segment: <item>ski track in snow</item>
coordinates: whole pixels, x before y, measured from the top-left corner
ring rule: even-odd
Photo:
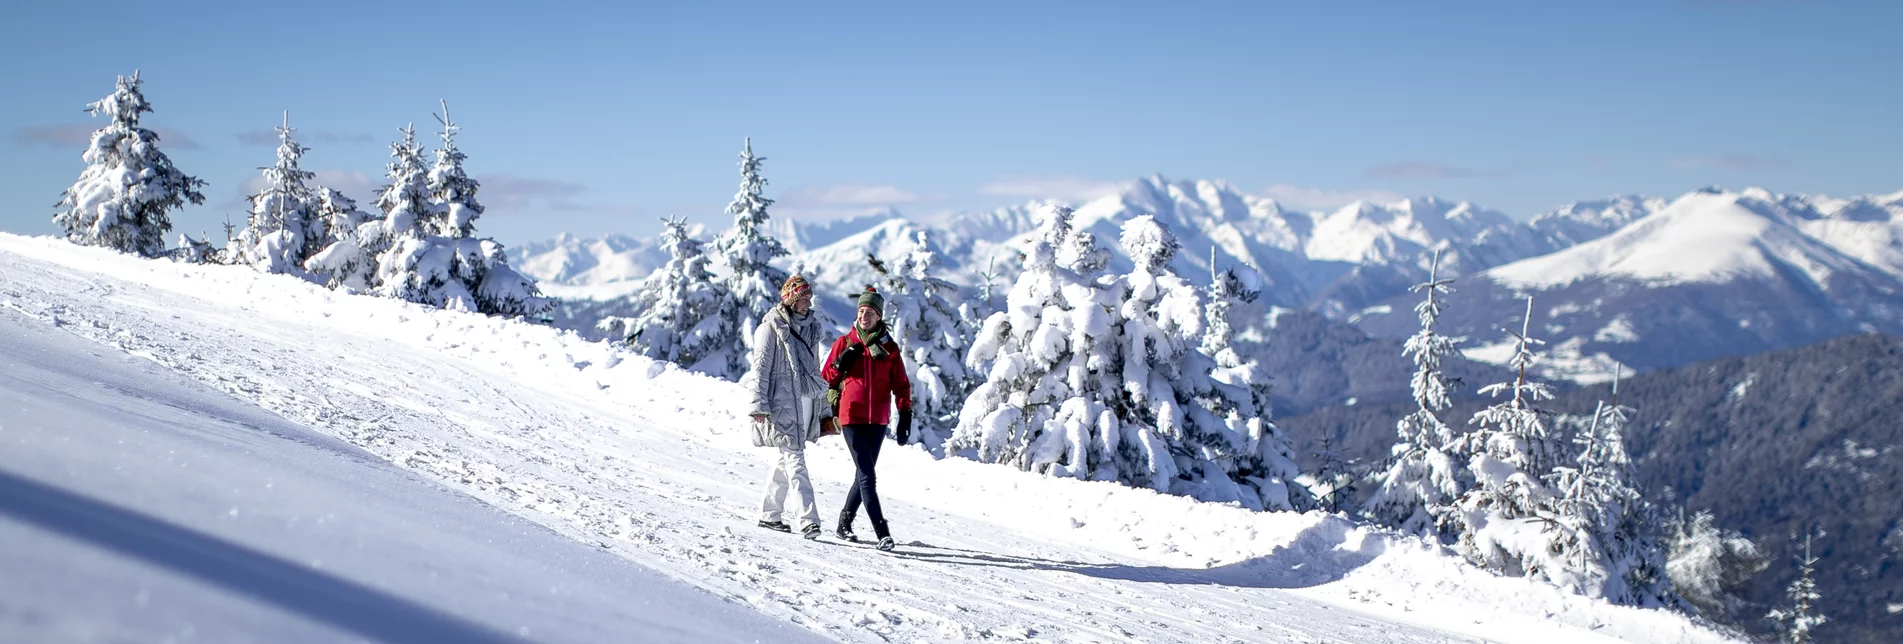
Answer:
[[[328,291],[284,276],[131,258],[50,239],[0,234],[0,305],[169,367],[521,516],[825,635],[846,641],[1273,642],[1719,642],[1732,640],[1671,613],[1610,606],[1533,583],[1480,573],[1432,546],[1322,514],[1258,513],[1106,484],[1052,479],[957,459],[935,461],[917,448],[888,447],[881,462],[881,492],[900,550],[891,554],[833,541],[829,534],[852,469],[839,440],[827,437],[808,453],[827,537],[817,542],[753,527],[769,455],[747,443],[739,388],[542,327]]]

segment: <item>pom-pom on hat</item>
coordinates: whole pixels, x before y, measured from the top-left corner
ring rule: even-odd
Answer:
[[[857,305],[860,307],[871,307],[876,311],[883,313],[883,309],[884,297],[873,286],[868,285],[865,291],[858,296]]]
[[[780,289],[780,297],[782,301],[788,300],[800,294],[811,290],[810,284],[803,276],[795,274],[788,277],[782,285]]]

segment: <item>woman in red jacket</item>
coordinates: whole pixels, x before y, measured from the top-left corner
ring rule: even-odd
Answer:
[[[880,549],[889,551],[894,547],[876,490],[875,466],[890,420],[892,401],[896,400],[899,414],[895,437],[901,446],[908,441],[912,419],[912,402],[909,378],[898,345],[890,336],[882,319],[883,297],[872,286],[859,296],[857,313],[852,331],[835,341],[823,369],[823,377],[839,390],[837,417],[856,468],[856,477],[841,513],[836,535],[843,540],[857,541],[851,527],[862,502],[878,539]]]

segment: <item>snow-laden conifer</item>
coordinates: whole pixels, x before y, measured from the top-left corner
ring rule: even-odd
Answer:
[[[1452,280],[1441,278],[1438,269],[1442,252],[1437,248],[1431,264],[1428,281],[1412,286],[1411,291],[1423,294],[1423,300],[1414,307],[1422,327],[1404,343],[1403,354],[1413,359],[1416,368],[1409,385],[1417,408],[1397,422],[1398,442],[1392,447],[1389,466],[1377,476],[1377,487],[1364,509],[1376,521],[1414,534],[1431,535],[1446,541],[1457,538],[1459,526],[1454,504],[1472,482],[1452,452],[1454,433],[1437,415],[1451,405],[1451,386],[1442,369],[1443,360],[1456,353],[1458,340],[1438,333],[1436,325],[1445,305],[1440,296],[1453,293]]]
[[[443,113],[437,120],[444,126],[440,136],[443,143],[436,151],[435,163],[426,175],[426,185],[436,217],[432,219],[433,233],[453,239],[465,238],[474,235],[474,221],[485,211],[477,200],[478,182],[467,176],[462,163],[468,158],[455,144],[454,135],[459,129],[450,119],[446,101],[442,103]]]
[[[322,233],[312,229],[322,225],[318,209],[321,204],[314,189],[307,182],[316,175],[300,168],[301,157],[309,150],[293,139],[287,111],[280,126],[275,128],[280,140],[273,165],[261,168],[264,184],[257,193],[249,196],[250,210],[244,230],[228,244],[227,257],[232,261],[249,265],[268,273],[310,275],[304,267],[306,260],[322,250]]]
[[[99,246],[152,258],[166,253],[164,238],[171,228],[169,212],[188,202],[199,205],[205,199],[198,189],[206,183],[180,172],[158,147],[159,135],[139,125],[142,113],[154,111],[142,93],[140,76],[137,71],[129,77],[118,76],[114,93],[87,106],[89,113],[107,117],[110,123],[94,132],[82,157],[87,166],[55,207],[61,210],[52,218],[71,242],[82,245]]]
[[[377,294],[432,306],[507,316],[543,314],[554,306],[554,300],[543,296],[533,280],[508,266],[503,246],[489,239],[470,236],[450,237],[439,232],[473,235],[473,228],[463,229],[481,209],[467,207],[475,201],[476,182],[449,183],[457,192],[437,194],[431,192],[430,173],[423,168],[422,147],[415,142],[413,128],[405,128],[403,140],[394,145],[388,175],[393,182],[384,188],[377,202],[385,216],[358,227],[357,257],[374,256],[376,270],[369,283]],[[460,128],[445,116],[441,136],[447,149],[454,149],[454,135]],[[451,167],[438,174],[450,177],[460,176],[461,154],[443,158]],[[326,268],[347,266],[351,257],[343,253],[322,262]],[[462,219],[450,227],[449,211],[459,204]]]
[[[1669,525],[1667,532],[1671,535],[1667,567],[1674,589],[1704,616],[1719,621],[1740,615],[1747,605],[1740,595],[1747,587],[1752,577],[1768,567],[1767,557],[1755,543],[1738,532],[1717,527],[1714,515],[1702,509],[1688,519],[1681,516]]]
[[[723,348],[718,343],[732,336],[731,319],[721,315],[724,295],[720,284],[709,270],[703,242],[695,238],[684,219],[664,219],[665,226],[659,242],[669,256],[667,263],[648,276],[629,299],[632,309],[639,312],[635,317],[613,317],[602,320],[601,329],[616,338],[623,338],[632,350],[645,356],[701,370],[712,367],[725,368]],[[711,357],[721,360],[719,365],[699,364]]]
[[[778,301],[778,290],[789,274],[769,264],[772,260],[789,254],[782,244],[768,232],[767,226],[770,216],[767,210],[775,201],[763,195],[766,182],[760,171],[764,158],[754,156],[749,139],[744,143],[740,165],[742,178],[739,189],[726,211],[734,217],[734,225],[717,239],[714,246],[725,273],[724,290],[728,300],[722,309],[737,337],[721,339],[721,346],[727,347],[725,368],[707,371],[735,381],[747,371],[754,327]]]
[[[194,238],[181,232],[176,247],[170,251],[172,258],[176,261],[195,264],[208,264],[223,263],[223,250],[209,242],[201,232],[201,238]]]
[[[1481,394],[1511,397],[1477,413],[1470,422],[1475,427],[1457,441],[1458,452],[1468,457],[1467,467],[1475,482],[1458,500],[1460,527],[1459,548],[1470,559],[1495,572],[1547,579],[1559,586],[1583,590],[1587,585],[1573,576],[1565,561],[1558,556],[1553,539],[1571,539],[1573,535],[1553,531],[1554,525],[1540,510],[1550,507],[1555,495],[1542,478],[1551,469],[1545,411],[1536,405],[1553,397],[1546,384],[1530,380],[1527,375],[1537,358],[1532,349],[1544,343],[1530,336],[1532,300],[1529,296],[1521,332],[1507,331],[1516,338],[1515,354],[1508,365],[1518,372],[1514,381],[1483,386]]]
[[[1623,437],[1629,410],[1617,404],[1618,377],[1615,373],[1613,404],[1600,403],[1590,421],[1574,434],[1575,456],[1573,466],[1557,468],[1559,526],[1576,534],[1561,544],[1575,572],[1587,585],[1586,594],[1603,597],[1615,603],[1653,607],[1678,605],[1681,600],[1673,590],[1666,566],[1666,552],[1658,513],[1637,489]]]
[[[1024,470],[1085,479],[1124,480],[1125,469],[1116,464],[1158,454],[1167,459],[1167,446],[1148,432],[1127,432],[1105,400],[1117,391],[1114,311],[1103,287],[1059,263],[1058,251],[1072,236],[1069,207],[1047,203],[1040,207],[1038,232],[1027,253],[1024,268],[1006,298],[1005,309],[986,318],[966,357],[966,366],[985,378],[965,400],[947,452],[969,451],[979,461],[1008,464]]]
[[[901,349],[913,386],[915,440],[934,453],[943,453],[943,445],[957,425],[959,410],[975,384],[962,363],[972,337],[960,307],[951,303],[958,293],[957,286],[936,276],[942,267],[926,231],[917,231],[911,252],[889,265],[873,260],[873,267],[887,284],[884,317]]]
[[[1772,610],[1765,616],[1779,624],[1783,631],[1782,641],[1788,644],[1807,644],[1815,641],[1814,630],[1828,621],[1828,617],[1819,612],[1817,606],[1822,597],[1817,590],[1814,577],[1816,564],[1821,560],[1812,553],[1812,535],[1806,534],[1804,553],[1797,561],[1801,575],[1787,588],[1786,597],[1791,603],[1789,607]]]
[[[345,235],[332,228],[332,243],[308,262],[306,267],[332,287],[393,297],[409,278],[401,271],[401,256],[392,253],[400,240],[427,237],[431,223],[431,207],[422,147],[416,140],[413,125],[406,125],[399,140],[391,145],[391,160],[386,166],[386,178],[391,182],[379,190],[375,203],[379,214],[358,224],[353,233]]]
[[[1126,482],[1177,494],[1218,502],[1237,502],[1252,509],[1285,510],[1310,508],[1308,493],[1295,480],[1299,474],[1286,441],[1270,421],[1247,385],[1216,380],[1217,360],[1203,350],[1207,314],[1200,290],[1169,268],[1181,245],[1165,226],[1147,214],[1124,222],[1120,243],[1133,264],[1132,272],[1120,280],[1120,376],[1123,398],[1117,405],[1126,432],[1141,436],[1150,433],[1167,446],[1167,455],[1144,449],[1139,458],[1112,459],[1127,470]],[[1086,242],[1073,244],[1077,265],[1101,266],[1098,250]]]

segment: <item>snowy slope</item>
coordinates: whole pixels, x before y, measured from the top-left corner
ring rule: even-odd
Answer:
[[[733,386],[543,328],[333,292],[239,268],[186,266],[134,259],[49,239],[0,235],[0,304],[79,336],[138,355],[554,530],[831,637],[851,641],[999,639],[1085,641],[1573,642],[1715,642],[1728,640],[1669,613],[1609,606],[1529,582],[1481,573],[1434,549],[1322,514],[1265,514],[1099,483],[1050,479],[962,460],[934,461],[917,449],[891,449],[882,465],[882,487],[901,547],[897,555],[766,532],[750,526],[767,457],[747,445]],[[830,438],[810,454],[823,509],[840,501],[851,468],[840,444]]]
[[[346,443],[291,422],[144,358],[81,338],[47,319],[29,317],[17,305],[0,309],[0,498],[0,642],[118,641],[301,642],[603,642],[638,636],[643,641],[820,641],[813,634],[453,492]],[[4,302],[21,292],[9,282]]]

